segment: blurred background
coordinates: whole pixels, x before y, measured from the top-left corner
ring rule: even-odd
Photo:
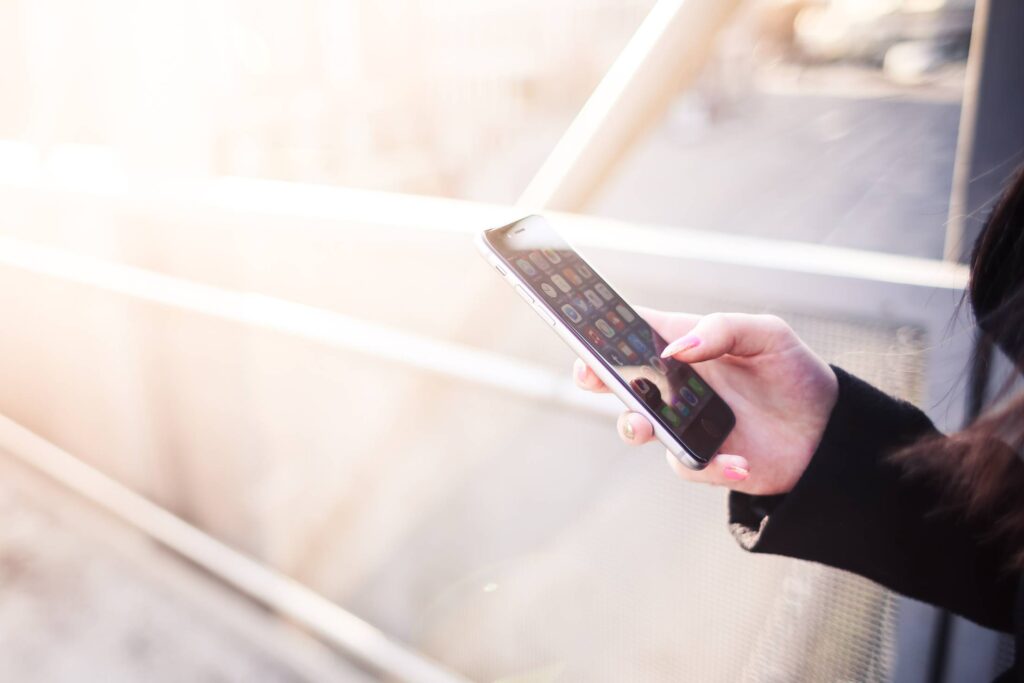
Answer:
[[[1020,97],[995,95],[1024,62],[1013,41],[1024,21],[1011,3],[963,0],[351,0],[167,2],[0,0],[0,518],[0,665],[12,680],[345,680],[616,681],[961,680],[994,672],[1010,651],[1000,638],[846,574],[801,562],[741,554],[727,532],[723,492],[679,485],[656,449],[632,454],[613,437],[614,401],[577,395],[569,381],[570,355],[473,253],[472,235],[543,210],[633,302],[672,309],[773,311],[782,314],[826,357],[924,408],[947,428],[964,419],[962,373],[972,342],[970,324],[955,308],[967,276],[959,261],[985,207],[1020,156]]]

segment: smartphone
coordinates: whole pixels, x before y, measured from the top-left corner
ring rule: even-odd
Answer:
[[[599,274],[539,216],[530,216],[507,226],[483,231],[476,241],[481,253],[532,308],[552,328],[630,410],[645,415],[653,426],[655,435],[680,462],[693,469],[702,469],[712,459],[736,423],[734,413],[691,366],[672,359],[661,359],[660,354],[667,344]]]

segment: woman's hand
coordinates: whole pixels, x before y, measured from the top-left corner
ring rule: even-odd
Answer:
[[[667,313],[638,308],[640,315],[669,342],[663,355],[691,364],[736,413],[736,425],[719,453],[703,471],[686,469],[671,453],[665,452],[670,465],[682,479],[726,486],[736,490],[761,496],[789,492],[803,473],[819,443],[838,395],[837,379],[827,364],[805,345],[782,319],[769,315],[729,314],[717,313],[705,316]],[[644,444],[654,438],[650,422],[640,413],[625,412],[618,420],[618,434],[629,444]],[[601,380],[578,358],[573,374],[579,387],[592,391],[607,391]]]

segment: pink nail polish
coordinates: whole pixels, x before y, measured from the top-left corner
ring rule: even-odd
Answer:
[[[702,342],[699,338],[691,334],[683,337],[673,342],[667,346],[661,354],[662,358],[666,358],[680,352],[692,349],[698,346]]]
[[[741,481],[746,479],[749,475],[749,471],[743,468],[734,466],[728,466],[722,471],[725,477],[733,481]]]

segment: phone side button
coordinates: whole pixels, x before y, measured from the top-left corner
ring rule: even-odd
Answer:
[[[516,284],[514,288],[517,293],[526,301],[531,304],[535,303],[534,302],[534,298],[521,286]]]
[[[556,323],[553,317],[542,307],[536,305],[535,309],[542,319],[551,326],[555,326]]]

